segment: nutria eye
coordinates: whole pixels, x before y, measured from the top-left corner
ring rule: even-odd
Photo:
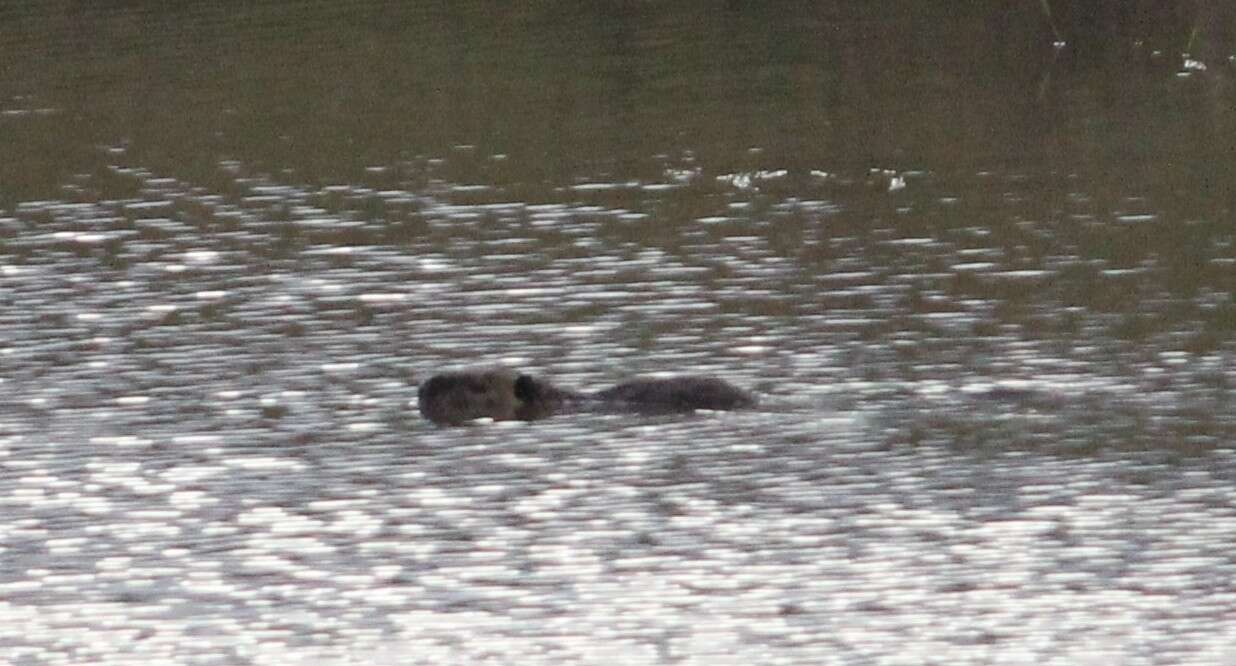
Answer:
[[[530,402],[535,400],[538,392],[536,382],[531,376],[525,375],[521,375],[517,377],[514,386],[514,392],[517,399],[526,402]]]

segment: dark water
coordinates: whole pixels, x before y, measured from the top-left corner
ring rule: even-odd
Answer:
[[[1227,664],[1236,630],[1236,462],[1233,186],[1232,22],[1213,8],[1166,18],[1054,15],[1071,44],[1059,52],[1037,2],[989,15],[943,2],[876,10],[816,3],[783,7],[617,4],[603,8],[270,4],[245,9],[131,4],[2,11],[0,149],[0,652],[10,664],[754,664]],[[717,374],[761,394],[760,410],[681,417],[590,415],[439,430],[418,418],[414,386],[439,369],[497,362],[528,370],[591,390],[635,375],[677,371]]]

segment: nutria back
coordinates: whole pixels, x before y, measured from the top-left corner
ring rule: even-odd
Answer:
[[[756,406],[756,400],[753,395],[720,379],[712,377],[683,376],[660,379],[639,379],[623,383],[595,394],[594,398],[611,405],[627,405],[637,411],[686,412],[702,409],[711,410],[732,410]]]
[[[753,395],[717,378],[692,376],[635,380],[589,395],[558,388],[547,382],[525,374],[518,374],[506,369],[482,369],[439,374],[422,383],[418,390],[418,406],[424,418],[441,425],[459,425],[478,418],[490,418],[494,420],[535,420],[569,411],[587,411],[649,413],[691,412],[697,410],[731,410],[755,406],[756,400]]]

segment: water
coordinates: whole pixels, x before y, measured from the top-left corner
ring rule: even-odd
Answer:
[[[869,16],[823,7],[784,15],[645,7],[604,15],[410,10],[360,3],[167,15],[152,7],[9,16],[25,38],[4,45],[11,62],[0,139],[9,145],[0,172],[0,646],[10,664],[415,664],[1226,663],[1236,627],[1230,535],[1236,530],[1232,182],[1230,71],[1213,58],[1207,75],[1178,76],[1159,60],[1092,71],[1042,53],[984,62],[989,34],[947,48],[929,41],[982,17],[921,26],[912,13]],[[640,374],[675,371],[716,374],[760,394],[760,410],[687,416],[572,415],[541,421],[436,429],[416,414],[415,384],[441,369],[500,362],[588,391]],[[969,66],[999,85],[970,87]]]

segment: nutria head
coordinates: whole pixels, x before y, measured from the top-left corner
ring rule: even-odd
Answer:
[[[496,421],[509,420],[532,420],[546,417],[554,413],[568,394],[533,377],[503,369],[461,371],[436,375],[421,384],[418,390],[419,409],[424,417],[440,425],[458,425],[477,418],[490,418]]]

